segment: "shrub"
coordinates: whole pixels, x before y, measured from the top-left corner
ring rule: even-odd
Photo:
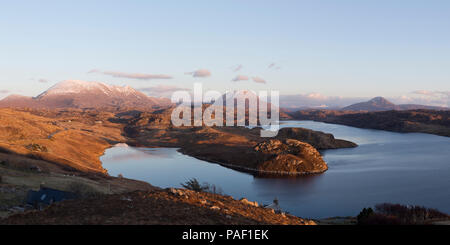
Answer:
[[[384,215],[389,216],[394,216],[398,218],[402,223],[409,224],[420,224],[424,223],[428,220],[439,219],[445,219],[449,218],[449,216],[435,209],[430,209],[425,207],[419,206],[407,206],[398,204],[382,203],[384,204],[379,204],[375,206],[377,212]]]
[[[31,151],[36,152],[48,152],[48,150],[46,146],[44,146],[37,144],[34,143],[27,145],[26,148]]]
[[[193,178],[183,184],[184,183],[181,184],[184,188],[198,192],[206,192],[214,194],[223,194],[223,192],[221,188],[216,186],[216,185],[205,182],[202,184],[200,184],[198,180],[195,178]]]
[[[357,219],[358,224],[365,224],[367,220],[368,220],[370,216],[374,215],[374,212],[372,208],[365,208],[358,214]]]
[[[409,225],[426,224],[427,221],[439,219],[449,219],[450,216],[435,209],[431,209],[419,206],[408,206],[397,204],[383,203],[375,206],[375,212],[370,208],[364,208],[361,212],[357,217],[358,223],[360,225]]]

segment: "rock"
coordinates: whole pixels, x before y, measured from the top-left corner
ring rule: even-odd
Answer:
[[[244,203],[244,204],[256,207],[259,207],[259,204],[255,201],[256,202],[252,202],[246,199],[247,198],[243,198],[239,200],[241,201],[240,202]]]
[[[132,202],[132,199],[128,197],[122,197],[121,200],[126,201]]]
[[[37,166],[30,166],[30,170],[33,171],[38,172],[42,172],[42,170]]]
[[[213,206],[209,208],[212,210],[220,210],[221,208],[217,206]]]
[[[181,190],[176,189],[174,188],[170,188],[169,191],[171,194],[178,196],[185,196],[185,193]]]

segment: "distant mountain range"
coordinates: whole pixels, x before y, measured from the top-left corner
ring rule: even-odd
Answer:
[[[401,110],[414,110],[419,109],[440,110],[449,110],[450,108],[445,107],[431,106],[411,104],[405,104],[397,105],[393,103],[382,97],[376,97],[366,102],[357,103],[343,108],[340,110],[353,111],[378,111]]]
[[[98,82],[90,82],[74,80],[68,80],[58,83],[49,89],[36,97],[29,97],[17,95],[11,95],[0,101],[0,107],[25,108],[47,108],[51,109],[58,108],[132,108],[155,109],[170,106],[170,99],[150,97],[128,86],[123,87],[119,86],[113,86]]]
[[[109,85],[98,82],[90,82],[75,80],[69,80],[58,83],[36,97],[30,97],[18,95],[11,95],[0,101],[0,108],[10,107],[13,108],[46,108],[50,109],[63,108],[103,108],[116,109],[120,108],[151,109],[158,109],[167,107],[172,105],[168,98],[160,98],[150,97],[143,93],[129,86],[122,87]],[[382,97],[376,97],[366,102],[362,102],[341,108],[337,108],[334,110],[351,111],[370,111],[409,110],[421,109],[442,110],[449,110],[450,108],[446,107],[431,106],[411,104],[405,104],[397,105],[389,101]],[[242,97],[247,97],[258,96],[249,91],[242,91],[237,95],[232,95],[231,98],[236,99]],[[280,111],[297,111],[294,109],[282,109]],[[296,109],[310,109],[310,107]],[[283,99],[280,104],[283,108]],[[224,100],[227,95],[223,95]]]

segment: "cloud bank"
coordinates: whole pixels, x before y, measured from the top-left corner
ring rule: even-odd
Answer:
[[[348,98],[337,96],[328,96],[318,93],[306,93],[308,94],[284,95],[280,95],[280,106],[286,108],[315,108],[319,109],[321,108],[328,109],[326,108],[332,109],[344,107],[352,104],[369,100],[371,98]]]
[[[183,88],[175,86],[165,85],[155,85],[157,86],[143,88],[139,88],[138,90],[145,93],[150,96],[157,97],[165,97],[170,98],[174,92],[179,91],[189,91],[192,89]]]
[[[450,107],[450,91],[438,91],[422,90],[418,90],[412,92],[408,94],[393,98],[392,99],[393,102],[399,104],[417,104],[435,106]]]

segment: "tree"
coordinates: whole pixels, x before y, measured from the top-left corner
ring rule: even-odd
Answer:
[[[374,213],[373,209],[369,207],[370,208],[364,208],[357,217],[357,221],[359,225],[367,223],[368,218],[374,214]]]
[[[181,184],[184,188],[198,192],[202,192],[210,190],[209,189],[209,185],[201,185],[196,178],[193,178],[183,184],[182,182]]]

